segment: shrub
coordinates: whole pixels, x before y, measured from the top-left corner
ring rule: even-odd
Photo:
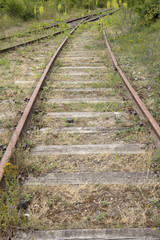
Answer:
[[[32,1],[26,0],[1,0],[0,2],[0,6],[1,10],[2,10],[12,16],[15,16],[20,17],[24,19],[28,19],[34,16],[33,3]]]
[[[160,0],[138,0],[130,1],[132,0],[127,0],[128,5],[129,7],[133,7],[140,15],[142,19],[143,19],[145,23],[149,23],[153,21],[154,21],[160,17]]]

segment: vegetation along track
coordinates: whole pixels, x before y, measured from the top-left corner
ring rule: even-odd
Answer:
[[[134,109],[134,103],[128,99],[122,80],[113,67],[102,37],[97,30],[90,27],[80,26],[52,66],[52,62],[56,57],[54,55],[41,78],[27,106],[31,109],[37,94],[42,88],[37,105],[25,138],[19,145],[11,161],[16,161],[22,173],[19,178],[25,184],[15,191],[15,195],[20,193],[19,210],[18,215],[19,219],[17,224],[22,231],[14,231],[13,239],[119,239],[160,239],[160,234],[158,230],[159,222],[159,212],[158,208],[160,191],[158,175],[150,171],[149,164],[154,148],[148,129],[144,125],[145,120],[141,121]],[[11,173],[11,164],[5,166],[5,174]],[[26,108],[20,121],[24,118],[28,119],[29,112]],[[19,122],[14,137],[20,134],[19,126],[23,127]],[[12,152],[15,142],[11,141],[8,147]],[[2,161],[7,160],[11,152],[6,152]],[[42,84],[48,70],[46,86]],[[62,44],[55,53],[58,53]],[[67,36],[63,42],[68,41]]]
[[[14,50],[20,47],[27,45],[32,44],[36,42],[40,42],[46,39],[47,38],[51,38],[60,34],[69,29],[74,27],[79,21],[84,19],[87,18],[92,18],[87,20],[90,21],[94,21],[107,15],[107,14],[111,15],[116,12],[111,9],[107,10],[101,11],[98,12],[100,13],[95,13],[81,17],[66,21],[67,22],[62,23],[62,30],[58,31],[57,30],[57,24],[53,24],[50,26],[43,28],[40,30],[35,30],[30,32],[22,33],[19,34],[19,37],[14,36],[10,36],[5,38],[0,39],[1,41],[1,46],[0,53],[4,53],[10,51],[10,50]],[[105,12],[107,13],[102,13]]]
[[[47,30],[55,27],[59,27],[59,25],[64,24],[69,24],[75,22],[79,20],[86,19],[84,18],[89,17],[89,15],[85,15],[85,16],[67,20],[62,22],[58,22],[51,24],[47,26],[43,26],[37,29],[32,30],[25,32],[21,32],[18,34],[11,35],[7,36],[0,37],[0,41],[1,41],[13,38],[17,36],[17,37],[21,37],[25,35],[31,34],[42,30]],[[110,10],[112,10],[111,8],[109,9],[95,11],[91,14],[90,15],[91,17],[94,16],[101,14]]]

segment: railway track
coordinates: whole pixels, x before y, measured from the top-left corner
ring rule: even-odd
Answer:
[[[16,162],[21,161],[22,169],[27,171],[27,176],[21,189],[23,196],[20,207],[20,214],[26,214],[27,228],[34,230],[15,231],[11,239],[77,239],[160,239],[158,228],[159,209],[156,207],[159,201],[159,176],[151,171],[148,163],[154,150],[149,131],[142,122],[134,109],[134,104],[127,96],[127,92],[121,79],[112,66],[109,55],[105,47],[104,39],[99,37],[99,33],[88,28],[84,30],[76,27],[71,31],[70,35],[74,34],[71,40],[67,36],[55,52],[45,70],[32,95],[26,107],[0,164],[1,176],[2,178],[2,171],[17,144],[18,139],[23,133],[33,112],[31,123],[27,131],[22,145],[17,147]],[[159,129],[154,129],[155,136],[159,139]],[[20,223],[20,229],[25,229],[24,225]],[[40,100],[35,106],[37,96]],[[28,205],[24,211],[23,203]],[[116,69],[120,70],[116,63]],[[29,195],[31,201],[27,200]]]
[[[90,17],[88,16],[92,17],[97,15],[98,13],[98,15],[111,10],[113,9],[111,8],[109,9],[94,11],[92,14],[83,16],[84,17],[79,17],[72,19],[67,20],[62,22],[58,22],[51,24],[47,26],[43,26],[40,28],[33,30],[25,32],[23,32],[19,33],[20,37],[22,36],[20,35],[25,35],[32,34],[36,32],[38,32],[42,30],[47,30],[55,27],[59,27],[60,24],[68,24],[76,22],[86,18],[86,17]],[[15,38],[16,35],[10,35],[8,36],[0,37],[0,41],[7,40],[13,38]]]
[[[97,20],[100,18],[102,18],[107,15],[111,15],[118,11],[117,10],[115,11],[111,9],[107,9],[109,10],[100,11],[100,14],[95,13],[81,17],[66,21],[65,23],[66,25],[69,24],[67,28],[67,25],[66,28],[59,31],[57,31],[58,24],[53,24],[47,27],[43,27],[40,32],[40,30],[39,30],[27,32],[24,35],[23,33],[23,37],[17,38],[16,38],[13,36],[5,37],[1,39],[1,46],[0,53],[4,53],[10,51],[10,50],[14,50],[20,47],[32,44],[36,42],[40,42],[46,39],[54,37],[62,33],[67,30],[71,29],[75,26],[77,22],[82,20],[88,18],[88,22]],[[35,34],[34,39],[33,36],[34,32]],[[29,35],[32,34],[32,36]],[[105,12],[107,13],[102,13]],[[38,31],[39,33],[36,32]]]

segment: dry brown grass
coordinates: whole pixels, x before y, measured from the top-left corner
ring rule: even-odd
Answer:
[[[18,121],[27,103],[27,99],[29,99],[32,93],[35,86],[41,75],[42,71],[45,67],[49,60],[51,55],[55,52],[56,48],[61,40],[65,36],[61,34],[61,37],[59,36],[53,40],[47,40],[47,42],[36,44],[22,48],[17,49],[17,51],[12,51],[3,55],[2,55],[0,63],[1,67],[0,68],[1,79],[0,88],[0,113],[5,116],[0,120],[0,128],[9,128],[11,133]],[[1,139],[0,144],[3,144],[5,141],[7,144],[10,138],[10,134],[1,134]],[[32,84],[15,84],[15,81],[36,81]]]
[[[47,129],[47,127],[45,131],[33,130],[28,138],[32,141],[34,138],[34,142],[37,146],[38,144],[43,145],[66,145],[97,144],[106,144],[112,142],[114,143],[122,141],[126,143],[145,143],[149,144],[151,142],[150,137],[150,135],[144,130],[143,129],[139,131],[135,128],[130,128],[120,131],[119,132],[118,128],[107,133],[103,132],[91,133],[74,133],[60,132],[60,130],[57,131],[59,132],[51,132],[55,130],[52,128]],[[68,129],[70,126],[70,124],[68,124]],[[74,124],[71,124],[71,128],[72,126]]]
[[[107,186],[103,185],[94,185],[72,186],[68,185],[48,187],[39,187],[26,189],[27,193],[31,193],[32,197],[32,201],[27,211],[30,214],[28,226],[32,228],[41,229],[56,229],[93,228],[111,228],[124,227],[128,228],[137,227],[158,227],[160,210],[156,206],[155,202],[159,200],[160,189],[157,183],[149,186],[147,185],[135,186],[137,185],[128,186],[124,185],[120,186],[114,185]]]
[[[21,166],[22,170],[32,174],[37,177],[39,174],[53,172],[57,173],[58,172],[65,172],[63,173],[72,172],[97,172],[110,171],[117,172],[121,171],[132,172],[147,172],[150,170],[150,166],[153,153],[152,150],[146,154],[138,155],[123,155],[119,154],[115,155],[111,154],[103,154],[81,155],[70,155],[64,156],[60,155],[52,156],[31,156],[29,152],[22,156],[19,156],[20,160],[25,159],[25,161]]]
[[[32,198],[31,203],[25,213],[29,213],[29,218],[27,223],[24,227],[35,229],[56,229],[89,228],[120,228],[125,227],[129,228],[148,227],[157,227],[159,224],[159,217],[160,211],[158,207],[160,192],[159,184],[151,184],[145,185],[62,185],[28,187],[26,186],[22,187],[26,194],[31,194]],[[29,148],[24,151],[24,149],[17,150],[16,160],[19,161],[19,169],[37,177],[41,173],[56,172],[76,172],[85,171],[94,172],[98,171],[143,172],[149,171],[150,167],[150,161],[153,151],[150,147],[148,153],[143,155],[97,154],[93,155],[43,156],[31,156]],[[93,135],[81,134],[77,135],[69,134],[43,134],[39,132],[39,128],[50,127],[49,128],[67,126],[66,119],[52,119],[45,114],[52,108],[46,108],[45,103],[40,102],[37,107],[38,111],[42,111],[33,117],[32,124],[27,136],[27,141],[31,143],[44,143],[48,144],[85,143],[88,141],[99,141],[106,140],[109,134],[104,136],[98,135]],[[139,120],[137,116],[130,115],[122,117],[117,121],[113,118],[107,118],[107,113],[106,116],[100,118],[78,119],[74,119],[72,126],[98,126],[103,127],[118,126],[139,126]],[[150,138],[146,130],[140,130],[111,135],[109,142],[119,141],[124,142],[142,142],[147,139],[147,144]],[[41,96],[47,98],[50,93],[46,87],[46,94]],[[113,80],[112,85],[121,84],[119,77],[115,84]],[[87,108],[84,106],[83,110],[93,110],[93,108]],[[110,75],[110,80],[116,75]],[[122,109],[127,111],[127,106]],[[58,110],[55,106],[54,112]],[[63,110],[70,110],[69,107]],[[117,92],[121,97],[121,92]],[[133,106],[127,103],[129,107]],[[51,88],[51,85],[46,86]]]

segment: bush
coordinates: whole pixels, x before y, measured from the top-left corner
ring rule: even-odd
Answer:
[[[142,19],[143,19],[145,23],[149,23],[153,21],[154,21],[160,17],[160,0],[138,0],[130,1],[132,0],[127,0],[128,5],[129,7],[133,7],[140,15]]]
[[[31,1],[27,0],[1,0],[0,3],[0,8],[5,12],[12,16],[15,16],[20,17],[24,19],[28,19],[32,17],[34,17],[33,3]]]
[[[160,2],[159,0],[155,1],[156,0],[152,1],[154,0],[147,0],[145,3],[141,13],[142,17],[144,17],[145,22],[148,23],[148,22],[151,23],[149,22],[154,21],[160,17]]]

